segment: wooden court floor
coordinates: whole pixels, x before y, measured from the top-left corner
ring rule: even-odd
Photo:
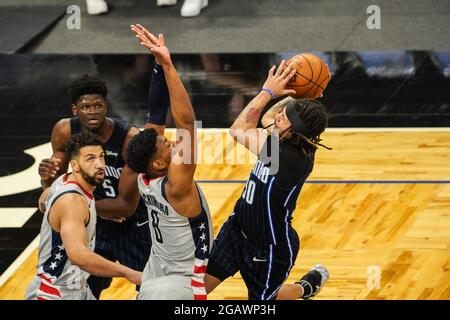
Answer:
[[[325,144],[333,147],[333,151],[321,150],[317,153],[314,171],[301,193],[294,216],[293,225],[300,235],[301,249],[288,281],[296,281],[312,266],[317,263],[325,264],[330,272],[330,280],[317,299],[450,299],[450,130],[387,130],[328,130],[323,137]],[[211,136],[200,144],[211,163],[198,165],[196,176],[209,202],[216,233],[231,212],[251,169],[251,164],[223,164],[217,159],[231,152],[218,142],[225,132],[213,131],[205,133]],[[21,299],[32,276],[37,259],[37,250],[33,250],[31,254],[0,289],[0,299]],[[208,299],[246,299],[246,288],[238,274],[223,283],[210,295]],[[102,299],[132,299],[135,294],[133,286],[123,280],[115,279],[111,287],[102,293]]]

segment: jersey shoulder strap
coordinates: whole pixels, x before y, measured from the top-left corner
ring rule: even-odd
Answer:
[[[81,132],[82,130],[80,121],[79,117],[71,117],[70,120],[71,134],[77,134]]]

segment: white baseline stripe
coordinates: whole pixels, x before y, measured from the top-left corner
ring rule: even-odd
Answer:
[[[341,128],[327,128],[325,132],[450,132],[450,127],[343,127]],[[230,128],[202,128],[197,130],[200,132],[211,133],[228,133]],[[176,128],[166,128],[165,132],[173,134],[176,132]]]
[[[0,277],[0,287],[9,279],[32,253],[39,246],[40,236],[38,235],[27,247],[20,255],[8,268]]]

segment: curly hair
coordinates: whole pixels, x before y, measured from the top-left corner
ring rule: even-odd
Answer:
[[[134,136],[131,140],[128,145],[127,152],[127,163],[129,167],[133,170],[138,173],[146,173],[147,168],[149,162],[151,158],[157,151],[157,146],[156,146],[158,134],[155,129],[150,128],[142,131],[138,134]]]
[[[302,135],[297,133],[290,129],[282,133],[279,141],[288,141],[297,146],[305,156],[312,158],[319,145],[320,146],[330,149],[332,149],[320,144],[320,136],[326,128],[328,124],[328,121],[325,108],[319,101],[310,99],[298,99],[295,103],[295,107],[299,117],[310,129],[313,135],[313,137],[309,139]]]
[[[101,95],[105,100],[108,92],[105,82],[95,77],[92,77],[88,75],[84,75],[84,76],[76,80],[71,84],[69,92],[72,103],[75,104],[81,95],[82,96],[88,94],[97,94]]]
[[[102,143],[100,137],[88,131],[72,135],[68,141],[65,146],[65,151],[69,156],[70,160],[80,155],[80,149],[86,146],[102,146]]]

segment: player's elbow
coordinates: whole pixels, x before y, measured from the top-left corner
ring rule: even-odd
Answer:
[[[229,129],[229,133],[234,140],[237,140],[239,129],[237,129],[234,125]]]
[[[134,214],[136,208],[133,208],[129,206],[126,206],[122,211],[122,212],[121,216],[127,219],[132,217]]]
[[[119,216],[121,216],[128,219],[129,218],[133,216],[137,208],[139,201],[140,197],[133,199],[120,199],[120,212]]]
[[[86,252],[85,251],[90,249],[83,247],[78,247],[72,248],[68,247],[70,248],[66,248],[66,250],[68,258],[72,264],[78,266],[83,269],[84,269],[87,262],[88,261]]]

